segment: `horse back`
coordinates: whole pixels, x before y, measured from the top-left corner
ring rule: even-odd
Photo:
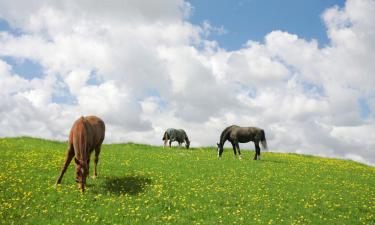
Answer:
[[[243,143],[251,141],[258,141],[261,139],[262,129],[255,127],[246,127],[232,126],[230,132],[229,136],[231,140],[236,140]]]

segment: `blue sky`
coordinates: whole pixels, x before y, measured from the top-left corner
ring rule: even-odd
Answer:
[[[9,30],[10,29],[8,23],[4,20],[0,19],[0,31]]]
[[[8,22],[3,19],[0,18],[0,32],[2,31],[6,31],[14,35],[20,35],[21,33],[22,32],[18,30],[11,27]]]
[[[228,50],[235,50],[241,48],[249,40],[262,42],[266,34],[274,30],[280,30],[295,34],[302,38],[309,40],[314,39],[318,40],[320,46],[326,45],[328,41],[324,24],[321,19],[321,15],[326,9],[335,5],[344,6],[345,1],[341,0],[240,0],[235,1],[231,0],[224,0],[220,1],[212,0],[189,0],[194,8],[190,21],[196,24],[200,24],[207,20],[214,26],[219,27],[223,26],[227,33],[223,35],[212,35],[211,38],[218,41],[220,46]]]

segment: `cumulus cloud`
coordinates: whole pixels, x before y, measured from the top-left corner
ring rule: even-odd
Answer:
[[[123,142],[132,141],[161,145],[161,135],[167,127],[179,127],[187,130],[193,146],[215,145],[221,132],[227,125],[257,126],[265,128],[271,151],[294,152],[350,159],[375,165],[375,138],[370,136],[375,132],[375,93],[374,89],[375,83],[375,54],[375,2],[370,0],[348,0],[343,8],[334,6],[321,13],[330,42],[327,46],[319,47],[317,40],[306,40],[285,31],[270,31],[262,43],[249,40],[240,50],[228,51],[220,47],[220,43],[208,39],[212,31],[225,36],[225,28],[213,26],[207,21],[200,25],[190,23],[188,19],[193,6],[183,0],[145,1],[38,1],[27,2],[17,1],[0,1],[0,18],[8,22],[13,30],[0,32],[0,123],[0,136],[30,135],[65,140],[74,120],[82,115],[96,114],[104,119],[107,125],[106,142]],[[9,57],[22,60],[26,59],[40,65],[43,71],[40,76],[29,78],[14,72],[12,63],[6,61]],[[254,148],[248,144],[242,144],[242,148]]]

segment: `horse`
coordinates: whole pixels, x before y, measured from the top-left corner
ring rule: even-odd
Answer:
[[[188,150],[189,149],[190,143],[189,139],[186,133],[183,129],[180,129],[168,128],[164,133],[162,140],[164,141],[164,146],[162,147],[166,147],[167,145],[168,139],[169,141],[169,146],[171,149],[171,144],[173,141],[177,141],[179,144],[180,147],[181,145],[181,144],[185,142],[185,146]]]
[[[217,145],[218,157],[220,158],[223,152],[224,143],[228,140],[232,145],[235,157],[237,156],[236,150],[237,148],[239,155],[240,160],[241,158],[241,154],[239,146],[239,143],[245,143],[253,141],[255,145],[255,153],[254,160],[260,159],[260,152],[259,141],[264,149],[267,149],[267,142],[265,137],[265,133],[263,129],[255,127],[240,127],[236,125],[232,125],[224,129],[220,136],[220,141]]]
[[[83,116],[75,121],[70,131],[68,143],[68,147],[66,155],[65,163],[64,163],[59,176],[56,182],[56,185],[61,183],[62,178],[74,156],[75,163],[76,181],[78,185],[82,192],[85,192],[86,179],[89,174],[89,166],[91,154],[95,148],[94,171],[93,179],[97,178],[97,165],[101,148],[105,135],[105,125],[103,121],[99,118],[95,116],[91,116],[83,117]]]

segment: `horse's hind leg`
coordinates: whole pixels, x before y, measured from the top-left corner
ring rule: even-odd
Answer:
[[[238,151],[239,155],[239,159],[242,159],[240,149],[238,141],[236,144],[236,147]]]
[[[97,164],[99,159],[99,155],[101,150],[101,145],[99,145],[99,146],[95,148],[95,152],[94,167],[94,173],[93,178],[94,180],[97,176]]]
[[[74,156],[75,152],[74,154],[74,149],[72,144],[70,144],[70,145],[67,152],[65,162],[61,170],[60,175],[57,180],[56,183],[56,184],[60,184],[63,176],[67,169],[67,168],[69,165],[71,161]]]
[[[255,148],[256,152],[254,157],[254,161],[255,160],[259,159],[260,161],[260,149],[259,142],[255,142],[255,146],[256,150]]]
[[[235,158],[237,154],[236,151],[236,146],[234,142],[231,142],[234,154]]]
[[[90,162],[92,151],[88,151],[89,153],[88,152],[87,165],[87,176],[89,176],[90,172],[89,174],[90,168]]]

